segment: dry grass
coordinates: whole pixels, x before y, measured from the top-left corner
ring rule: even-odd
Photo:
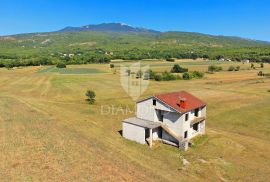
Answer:
[[[187,90],[208,102],[208,111],[207,128],[208,138],[202,143],[184,153],[175,148],[157,143],[153,149],[123,139],[118,132],[121,128],[121,120],[134,114],[126,113],[119,109],[115,114],[101,114],[101,106],[113,105],[117,108],[130,108],[134,111],[134,103],[122,88],[119,79],[119,75],[110,73],[108,65],[77,65],[70,67],[79,68],[94,68],[109,72],[100,74],[82,75],[63,75],[55,73],[37,74],[38,67],[33,67],[10,70],[0,69],[0,162],[0,181],[141,181],[267,181],[270,176],[270,141],[270,109],[269,78],[258,78],[256,74],[258,70],[249,70],[237,72],[223,72],[206,76],[208,77],[201,80],[161,82],[151,82],[149,87],[142,97],[155,93],[179,90]],[[92,106],[86,105],[84,94],[88,88],[96,91],[98,101]],[[181,160],[184,156],[191,164],[184,167]],[[205,65],[188,65],[197,69],[204,69]],[[170,67],[152,67],[156,69],[167,69]],[[270,65],[265,65],[265,70],[270,70]]]

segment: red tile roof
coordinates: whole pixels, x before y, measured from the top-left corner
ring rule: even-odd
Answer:
[[[167,93],[155,95],[154,97],[155,97],[168,105],[174,109],[180,112],[185,112],[196,109],[197,108],[202,107],[206,105],[203,101],[189,93],[185,91],[181,91],[179,92]],[[184,108],[180,107],[180,98],[185,99],[186,105],[186,107]]]

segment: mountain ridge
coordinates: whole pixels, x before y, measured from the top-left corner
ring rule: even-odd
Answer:
[[[75,27],[71,26],[66,27],[60,30],[57,31],[60,32],[71,32],[90,31],[102,31],[107,32],[105,31],[120,32],[128,32],[147,33],[161,33],[160,31],[139,27],[135,27],[128,25],[124,23],[102,23],[100,24],[91,24],[79,27]]]

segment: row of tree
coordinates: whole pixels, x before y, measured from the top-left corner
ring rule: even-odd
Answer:
[[[217,60],[221,58],[229,59],[233,61],[239,61],[247,59],[253,62],[263,62],[270,63],[270,53],[269,49],[265,48],[254,48],[250,49],[246,48],[231,49],[221,48],[202,48],[184,48],[182,49],[172,48],[164,50],[165,49],[155,49],[151,48],[147,49],[142,49],[136,48],[124,50],[106,51],[102,49],[92,49],[86,50],[78,49],[71,50],[67,51],[72,54],[65,54],[57,52],[51,52],[49,51],[32,54],[19,55],[13,54],[0,54],[0,67],[4,67],[7,63],[8,66],[26,66],[49,65],[54,65],[59,62],[63,62],[66,64],[78,64],[101,63],[109,63],[113,59],[133,60],[150,59],[165,59],[172,62],[175,60],[172,58],[181,59],[194,59],[201,58],[213,60]]]

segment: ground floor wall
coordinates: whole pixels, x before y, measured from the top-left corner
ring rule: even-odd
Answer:
[[[122,133],[123,137],[130,140],[135,141],[139,143],[144,144],[146,143],[145,138],[145,129],[146,128],[142,127],[128,123],[123,122],[122,125]]]

